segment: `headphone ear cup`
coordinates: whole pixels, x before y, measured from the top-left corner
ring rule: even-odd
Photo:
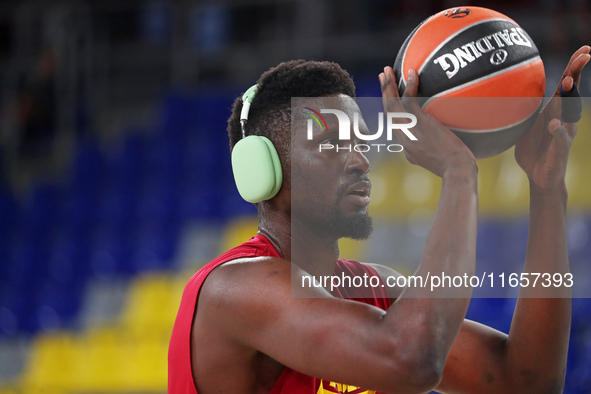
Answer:
[[[283,177],[279,156],[276,149],[273,144],[268,138],[264,137],[259,137],[267,144],[268,148],[269,155],[272,161],[274,169],[275,179],[275,183],[273,188],[267,200],[275,196],[279,191],[282,185]]]
[[[235,182],[238,190],[242,198],[247,201],[253,203],[257,203],[271,198],[275,196],[281,187],[282,181],[282,174],[279,157],[276,150],[271,142],[268,138],[260,136],[248,136],[237,142],[232,151],[232,166]]]

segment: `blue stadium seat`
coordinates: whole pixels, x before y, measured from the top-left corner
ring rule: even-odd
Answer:
[[[184,92],[170,92],[164,99],[162,105],[162,133],[164,137],[174,139],[184,135],[190,126],[190,120],[191,116],[196,110],[193,105],[191,98],[191,94]]]
[[[508,316],[507,311],[510,309],[511,301],[505,298],[472,298],[467,314],[467,318],[489,326],[499,330],[508,334],[508,329],[510,325],[510,320],[512,313]]]
[[[569,257],[571,261],[580,262],[578,261],[588,262],[591,255],[591,214],[578,213],[578,214],[569,216],[567,220],[567,233],[568,237]]]
[[[175,221],[149,220],[138,223],[137,230],[137,245],[132,256],[135,271],[137,272],[169,269],[172,265],[176,253],[180,229],[180,223]]]
[[[88,139],[79,143],[75,151],[71,172],[69,184],[66,190],[64,199],[65,203],[65,220],[69,221],[83,227],[91,225],[98,218],[98,208],[104,184],[104,177],[106,169],[106,157],[99,147],[97,142],[90,139]]]
[[[13,195],[10,191],[4,188],[0,187],[0,263],[0,289],[7,286],[8,274],[9,267],[11,263],[10,257],[12,248],[16,240],[16,235],[17,219],[19,215],[19,208]],[[0,303],[2,299],[0,295]]]
[[[573,322],[573,326],[578,327],[589,327],[591,330],[591,298],[573,298],[572,303]]]
[[[83,297],[86,281],[71,277],[69,278],[48,278],[40,283],[37,293],[36,308],[36,313],[37,325],[45,330],[63,328],[75,328],[78,324],[78,315]]]
[[[114,226],[106,226],[98,229],[96,235],[92,248],[90,259],[90,270],[92,275],[99,277],[105,277],[109,278],[121,275],[128,277],[134,273],[132,261],[132,257],[135,244],[135,237],[133,224],[129,221],[123,221]]]
[[[477,241],[476,258],[479,265],[481,264],[489,270],[495,267],[501,259],[504,239],[504,226],[502,221],[491,219],[486,220],[481,220],[478,225],[477,234]]]

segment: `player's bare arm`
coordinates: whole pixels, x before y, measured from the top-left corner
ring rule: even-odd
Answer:
[[[568,289],[558,289],[562,294],[554,293],[544,297],[528,288],[522,288],[509,335],[476,322],[465,320],[448,359],[442,381],[437,390],[446,393],[510,393],[537,392],[560,393],[564,384],[570,324],[570,293]],[[576,123],[563,123],[560,117],[560,93],[558,87],[553,101],[547,106],[530,132],[516,148],[516,160],[529,177],[531,199],[529,236],[526,260],[525,272],[568,272],[568,260],[566,242],[565,218],[567,194],[564,179],[569,150],[576,133]],[[572,56],[561,81],[563,91],[570,91],[574,83],[579,84],[582,69],[589,60],[589,46],[584,46]],[[389,267],[372,265],[383,278],[401,275]],[[393,299],[399,296],[401,289],[390,288],[390,294]]]
[[[520,393],[527,392],[560,393],[564,384],[571,315],[571,302],[569,288],[551,289],[548,298],[533,288],[521,288],[508,336],[483,325],[468,321],[464,323],[447,362],[443,380],[438,390],[448,393]],[[525,272],[547,272],[556,273],[569,272],[565,228],[567,195],[564,179],[569,150],[576,132],[576,123],[562,123],[558,88],[555,97],[540,115],[536,123],[525,137],[516,147],[516,160],[528,176],[530,184],[530,224],[525,266]],[[573,82],[579,83],[581,70],[589,60],[589,46],[584,46],[573,55],[562,78],[563,90],[570,91]]]
[[[241,371],[244,378],[241,382],[228,382],[228,392],[266,392],[259,385],[265,386],[259,377],[248,373],[259,368],[253,362],[260,352],[280,364],[310,375],[385,392],[415,393],[429,390],[438,383],[441,358],[431,352],[436,346],[424,332],[422,318],[418,314],[412,319],[402,318],[403,311],[392,309],[387,312],[365,304],[335,298],[322,288],[302,289],[305,298],[293,298],[291,290],[292,282],[307,274],[281,259],[265,258],[261,260],[238,261],[219,267],[208,278],[200,296],[194,334],[194,338],[203,338],[205,329],[209,339],[213,332],[218,343],[233,354],[242,352],[245,357],[232,357],[230,369]],[[208,363],[202,363],[197,359],[194,363],[200,393],[208,393],[208,381],[218,390],[221,386],[215,378],[216,373],[228,377],[228,368],[222,372],[217,368],[206,370]],[[277,368],[276,375],[268,377],[270,386],[274,385],[281,371]],[[250,365],[251,371],[244,371],[244,365]],[[215,345],[219,352],[220,345]]]

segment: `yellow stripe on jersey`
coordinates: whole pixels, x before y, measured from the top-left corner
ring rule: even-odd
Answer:
[[[328,382],[323,380],[320,385],[319,390],[318,388],[317,394],[336,394],[334,393],[341,394],[376,394],[376,392],[372,390],[365,390],[361,388],[354,386],[346,385],[338,383],[332,382]]]

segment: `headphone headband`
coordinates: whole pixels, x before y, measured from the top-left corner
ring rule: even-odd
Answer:
[[[248,89],[243,95],[242,98],[243,104],[240,116],[240,120],[242,133],[242,138],[245,138],[246,134],[245,126],[248,120],[249,110],[250,110],[250,106],[254,97],[258,91],[258,85],[255,84]]]

